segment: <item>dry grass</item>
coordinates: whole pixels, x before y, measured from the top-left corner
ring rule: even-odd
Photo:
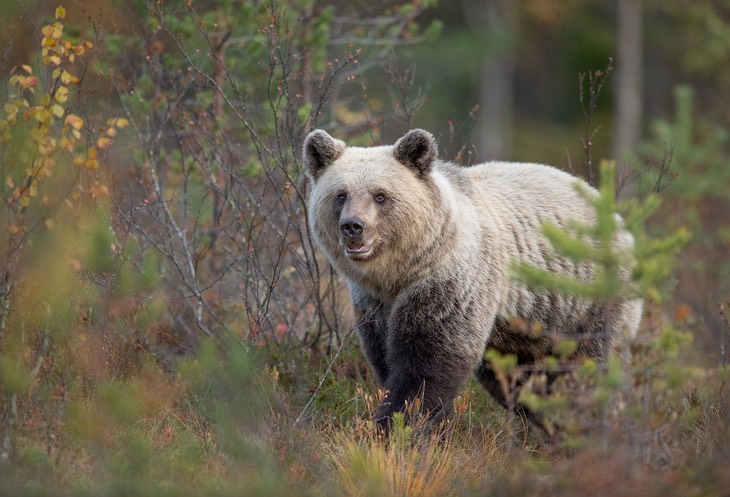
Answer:
[[[335,435],[328,444],[328,454],[332,469],[331,479],[337,489],[333,494],[359,497],[374,496],[424,497],[454,495],[464,495],[488,482],[503,470],[507,452],[505,446],[500,444],[500,436],[482,427],[468,426],[467,416],[455,420],[437,434],[426,435],[403,425],[399,420],[391,437],[386,442],[373,430],[365,436],[344,432]]]
[[[389,495],[407,497],[427,497],[449,495],[451,484],[458,477],[457,466],[454,462],[454,454],[447,448],[433,443],[414,448],[397,443],[384,444],[380,441],[372,439],[363,445],[352,439],[343,437],[332,449],[331,457],[334,468],[333,480],[342,495],[357,497]]]

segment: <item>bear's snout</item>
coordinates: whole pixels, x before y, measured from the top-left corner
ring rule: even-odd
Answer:
[[[342,233],[345,238],[351,238],[362,235],[365,225],[364,221],[357,217],[348,217],[350,218],[343,219],[340,223],[340,229]]]
[[[346,256],[351,259],[360,261],[364,260],[372,255],[373,244],[364,233],[366,226],[365,221],[358,217],[348,217],[341,220],[340,225],[340,229],[342,236],[342,244]]]

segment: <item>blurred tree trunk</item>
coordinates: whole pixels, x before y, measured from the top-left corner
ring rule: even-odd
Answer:
[[[617,32],[616,113],[615,128],[613,150],[613,158],[620,164],[625,159],[626,154],[636,149],[641,134],[642,101],[642,0],[618,0]]]
[[[507,159],[512,152],[512,136],[514,105],[514,90],[516,59],[515,52],[515,41],[517,37],[519,4],[519,0],[463,0],[463,6],[468,24],[477,34],[496,40],[496,49],[487,51],[483,61],[479,87],[480,116],[476,126],[474,137],[481,155],[480,160],[499,159]]]

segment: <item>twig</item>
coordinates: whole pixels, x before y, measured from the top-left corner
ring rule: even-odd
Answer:
[[[2,449],[0,453],[0,462],[7,462],[12,451],[12,442],[15,422],[17,418],[17,395],[14,391],[7,401],[7,413],[5,423],[5,429],[3,434]],[[0,341],[4,338],[10,309],[11,297],[11,281],[9,272],[5,271],[0,282]]]
[[[720,314],[725,324],[725,325],[722,329],[720,340],[720,344],[721,364],[724,370],[728,365],[728,355],[727,351],[728,339],[728,330],[730,330],[730,319],[725,311],[725,305],[730,306],[730,300],[725,304],[720,304],[719,308]]]
[[[342,350],[348,339],[356,328],[353,326],[344,337],[334,355],[329,363],[327,368],[320,380],[319,384],[318,384],[307,403],[304,407],[294,423],[295,427],[300,422],[307,410],[313,402],[316,396],[322,387],[336,360]]]
[[[12,283],[9,272],[6,270],[0,278],[0,340],[4,339],[7,324],[7,320],[10,312],[12,288]]]
[[[579,102],[582,110],[586,118],[586,126],[584,135],[581,139],[584,152],[584,172],[586,181],[592,186],[596,186],[598,182],[598,178],[594,174],[592,151],[593,140],[595,136],[600,129],[600,126],[594,128],[593,121],[594,113],[597,107],[599,98],[604,85],[610,76],[613,70],[613,59],[609,57],[607,67],[603,70],[598,70],[586,73],[579,73]],[[588,85],[587,90],[589,98],[587,104],[584,98],[585,91],[584,86],[586,75],[588,78]]]

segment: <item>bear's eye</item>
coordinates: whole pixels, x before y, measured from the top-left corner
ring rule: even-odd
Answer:
[[[345,193],[339,193],[336,198],[336,202],[341,205],[344,204],[347,198],[347,194]]]
[[[374,200],[378,203],[383,203],[386,199],[386,198],[385,194],[381,193],[374,195]]]

